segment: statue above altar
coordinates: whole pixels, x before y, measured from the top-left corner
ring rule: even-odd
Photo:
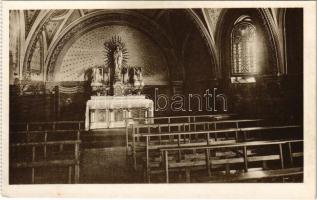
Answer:
[[[153,108],[154,104],[152,100],[146,99],[144,95],[141,95],[144,85],[142,68],[138,66],[132,66],[128,65],[128,53],[126,48],[120,37],[115,36],[104,43],[106,55],[105,56],[105,64],[101,66],[96,66],[90,69],[91,78],[86,79],[91,81],[90,84],[93,96],[88,101],[86,107],[86,130],[101,128],[112,128],[123,127],[127,125],[124,121],[132,116],[143,117],[153,117]],[[130,120],[129,123],[133,123]]]
[[[123,59],[122,48],[120,45],[117,45],[115,50],[113,54],[113,59],[115,75],[115,81],[121,82],[119,81],[124,80],[121,77],[123,71],[122,70],[122,63]]]
[[[144,85],[142,70],[142,68],[137,66],[129,66],[127,63],[128,56],[127,53],[127,48],[126,50],[125,45],[121,40],[121,38],[115,36],[111,40],[104,43],[106,51],[106,57],[104,66],[96,66],[92,68],[92,73],[91,84],[92,93],[97,96],[110,96],[133,95],[137,94],[140,95]]]

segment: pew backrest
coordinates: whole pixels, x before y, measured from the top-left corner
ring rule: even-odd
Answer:
[[[70,130],[70,129],[75,130],[84,130],[84,121],[54,121],[50,122],[18,122],[10,124],[10,129],[14,131],[34,131],[43,130],[61,130],[65,129]]]

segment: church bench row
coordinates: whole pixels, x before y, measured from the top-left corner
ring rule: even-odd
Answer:
[[[171,148],[161,149],[162,154],[164,157],[165,176],[167,184],[169,181],[169,173],[170,169],[184,169],[186,173],[186,182],[190,182],[190,172],[193,168],[201,166],[205,167],[207,171],[208,176],[210,176],[212,182],[212,174],[211,170],[213,165],[226,165],[226,171],[228,175],[230,172],[229,166],[232,164],[244,164],[244,171],[248,173],[248,167],[250,163],[254,162],[274,160],[280,160],[280,168],[284,168],[285,157],[283,154],[283,145],[289,146],[294,143],[303,143],[303,140],[288,140],[284,141],[248,142],[237,144],[199,147],[187,147]],[[169,158],[169,154],[172,152],[188,151],[188,150],[192,151],[205,150],[205,160],[181,160],[178,162],[170,162]],[[231,149],[234,148],[241,148],[243,152],[242,154],[243,158],[228,158],[215,160],[211,159],[210,155],[211,151],[214,151],[227,149]],[[249,157],[247,149],[256,147],[265,146],[271,146],[277,144],[279,152],[268,155],[257,155]],[[302,152],[295,153],[288,149],[290,159],[294,159],[294,157],[299,157],[303,156]],[[149,174],[151,172],[147,171]]]
[[[134,124],[132,124],[132,129],[139,127],[140,128],[144,126],[148,129],[148,124],[151,128],[151,124],[154,127],[158,127],[157,125],[163,125],[159,127],[161,127],[167,126],[170,124],[174,124],[190,123],[211,121],[228,119],[229,118],[236,115],[237,114],[218,114],[216,115],[193,115],[179,116],[159,117],[136,118],[130,118],[126,119],[126,136],[128,136],[129,132],[130,126],[128,125],[130,120],[134,121]]]
[[[41,168],[52,169],[58,167],[67,167],[68,173],[68,183],[72,183],[72,178],[74,183],[78,183],[79,179],[79,164],[80,146],[81,142],[79,139],[79,134],[77,134],[77,138],[70,140],[61,140],[47,141],[47,131],[45,133],[44,141],[30,142],[10,143],[10,168],[14,170],[12,171],[13,175],[17,169],[31,169],[31,182],[33,185],[36,181],[35,172],[35,168]],[[38,180],[42,177],[37,177]]]
[[[182,156],[186,159],[194,159],[199,160],[203,159],[206,155],[199,153],[197,153],[195,149],[194,150],[195,154],[186,154],[182,155],[178,151],[178,154],[172,156],[170,160],[180,160],[181,155]],[[236,147],[233,145],[247,144],[241,142],[237,143],[234,141],[223,141],[221,142],[216,142],[209,146],[211,146],[219,148],[223,148],[224,147],[220,145],[226,145],[226,147]],[[237,153],[242,155],[243,154],[236,151],[234,152],[225,152],[227,153],[221,152],[215,152],[214,156],[216,157],[231,156],[235,156]],[[272,143],[272,140],[268,141],[257,141],[247,142],[248,145],[260,145],[258,144],[264,145]],[[174,145],[162,145],[161,148],[149,148],[149,150],[154,149],[175,148],[181,148]],[[195,142],[194,146],[193,144],[182,145],[181,147],[199,147],[206,147],[206,143],[199,145],[198,146]],[[290,144],[292,143],[289,143],[289,151],[293,156],[294,157],[300,157],[303,155],[300,152],[292,153],[291,145]],[[157,163],[150,163],[148,158],[146,158],[145,161],[147,163],[146,166],[158,166]],[[161,161],[161,154],[158,154],[159,158],[152,158],[151,160],[156,162]],[[213,164],[225,164],[222,162],[228,162],[226,161],[228,160],[223,160],[219,161],[219,160],[212,161],[216,163]],[[228,161],[229,162],[233,161],[234,162],[235,162],[242,159],[238,159],[236,160],[232,160]],[[250,155],[254,153],[248,151],[248,155]],[[252,157],[251,160],[256,161]],[[277,140],[278,143],[281,140]],[[145,154],[149,156],[149,153]]]
[[[264,120],[260,119],[238,119],[236,120],[223,120],[219,121],[203,122],[180,123],[166,124],[159,124],[137,125],[132,125],[132,137],[135,136],[140,136],[144,134],[149,134],[156,133],[160,134],[162,133],[179,132],[183,131],[184,132],[198,131],[198,130],[202,131],[213,130],[218,130],[217,125],[222,124],[233,124],[233,126],[229,128],[238,128],[242,126],[242,124],[254,124],[254,122],[257,126],[260,122]],[[127,126],[126,131],[126,136],[127,146],[128,148],[129,138],[129,129]]]
[[[292,125],[294,126],[280,126],[258,127],[252,127],[252,129],[246,128],[235,128],[222,130],[208,131],[177,132],[169,133],[152,134],[136,135],[132,135],[132,139],[131,148],[133,159],[134,165],[134,169],[137,169],[137,156],[138,152],[146,152],[146,161],[150,160],[149,159],[149,150],[158,150],[162,148],[170,147],[193,146],[215,145],[223,143],[228,144],[235,143],[240,140],[245,141],[247,140],[247,132],[250,132],[250,134],[258,134],[256,130],[260,131],[267,130],[274,130],[287,129],[298,128],[301,126]],[[220,134],[224,134],[225,135],[224,139],[227,140],[222,142],[223,138],[218,138]],[[234,135],[230,141],[229,134]],[[242,139],[238,136],[243,133]],[[144,140],[140,140],[140,138],[144,138]],[[190,137],[194,135],[194,138]],[[197,137],[202,136],[204,137]]]

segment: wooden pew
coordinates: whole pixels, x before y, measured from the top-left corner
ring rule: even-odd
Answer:
[[[238,128],[242,125],[240,124],[249,123],[254,123],[258,124],[259,122],[264,121],[261,119],[239,119],[235,120],[223,120],[219,121],[201,122],[178,123],[166,124],[158,124],[136,125],[132,125],[132,134],[131,132],[132,137],[139,136],[144,135],[142,134],[161,133],[169,133],[174,132],[175,128],[178,130],[175,132],[182,132],[180,131],[186,132],[197,131],[197,126],[201,126],[203,131],[212,130],[218,130],[217,128],[217,124],[231,124],[235,125],[231,128]],[[127,151],[128,153],[129,137],[129,128],[127,125],[126,132],[126,143]],[[144,131],[141,130],[146,130]]]
[[[231,144],[236,142],[236,140],[218,141],[215,135],[222,133],[233,133],[237,138],[237,133],[239,129],[234,128],[232,129],[223,130],[209,131],[203,131],[175,133],[148,134],[141,136],[145,138],[145,148],[142,148],[141,146],[141,151],[145,149],[146,157],[145,156],[146,175],[149,183],[150,179],[150,166],[149,159],[150,155],[150,151],[154,151],[158,152],[160,149],[165,148],[193,146],[193,145],[198,146],[204,146],[224,144]],[[136,145],[136,141],[134,138],[133,143],[133,153],[134,169],[137,169],[137,156]],[[167,142],[162,143],[162,138],[171,136],[178,138],[172,141],[168,138]],[[200,140],[195,139],[191,140],[191,136],[200,136],[200,135],[204,136],[203,139],[198,139]],[[151,138],[159,138],[156,144],[151,144]],[[216,139],[212,139],[212,134],[213,136]]]
[[[190,116],[192,115],[182,116],[177,116],[161,117],[157,117],[137,118],[127,118],[125,124],[126,122],[126,147],[128,148],[129,131],[130,127],[129,125],[132,120],[134,124],[136,120],[138,122],[135,124],[168,124],[183,123],[202,122],[207,121],[224,120],[236,115],[237,114],[215,114],[213,115],[196,115]],[[142,123],[139,122],[141,121]]]
[[[220,165],[224,164],[227,165],[240,163],[244,165],[244,170],[246,174],[248,171],[248,165],[253,162],[275,160],[280,160],[280,165],[281,169],[284,169],[284,164],[283,145],[287,145],[291,143],[302,143],[304,140],[287,140],[285,141],[265,141],[247,142],[234,144],[222,145],[211,146],[199,147],[187,147],[169,148],[161,149],[162,155],[164,155],[164,159],[165,173],[166,183],[170,182],[169,181],[169,171],[175,169],[185,169],[186,173],[186,182],[190,182],[190,169],[197,167],[204,167],[207,171],[209,177],[211,177],[210,181],[212,181],[212,175],[211,170],[213,165]],[[201,150],[205,151],[205,160],[185,160],[178,162],[170,162],[169,158],[169,154],[174,151],[179,152],[187,151],[189,150]],[[242,157],[225,159],[219,159],[215,160],[210,158],[210,151],[215,151],[219,149],[231,149],[233,148],[241,148],[243,152]],[[249,156],[247,149],[256,147],[257,148],[261,146],[274,146],[278,146],[278,154],[263,155]],[[267,176],[259,178],[265,178],[275,173],[267,173]],[[293,158],[295,154],[291,152],[290,154],[290,158]],[[243,176],[249,177],[250,175],[245,175]],[[217,179],[220,180],[220,178]]]
[[[202,146],[204,145],[219,144],[212,141],[211,135],[214,135],[214,141],[218,141],[217,140],[216,134],[227,133],[232,133],[236,135],[240,129],[233,128],[233,129],[220,130],[212,131],[203,131],[181,132],[166,133],[154,134],[146,134],[139,136],[132,136],[132,153],[134,165],[134,169],[137,170],[137,151],[140,150],[141,152],[146,151],[146,166],[148,166],[149,154],[149,150],[158,150],[162,148],[171,147],[177,147],[193,145]],[[204,141],[196,140],[198,139],[191,140],[189,136],[195,136],[197,135],[202,135]],[[168,141],[163,143],[162,138],[166,137],[170,138],[170,136],[176,137],[176,140],[172,140],[168,139]],[[149,143],[154,140],[151,139],[155,137],[158,144],[153,145]],[[145,142],[135,139],[140,137],[145,138]]]
[[[67,134],[73,134],[74,138],[67,140],[63,138],[58,138],[57,140],[49,141],[48,136],[52,133],[66,133],[59,131],[21,131],[23,132],[18,132],[19,134],[23,133],[28,134],[24,141],[20,142],[10,142],[10,168],[13,169],[30,168],[32,172],[31,177],[31,183],[34,184],[35,182],[35,169],[45,167],[51,168],[56,167],[68,167],[68,183],[79,183],[79,166],[80,146],[81,142],[80,137],[80,131],[66,131]],[[40,139],[36,138],[37,141],[31,140],[28,138],[33,134],[38,134],[42,135],[43,141],[39,141]],[[63,147],[72,147],[70,152],[66,152]],[[58,152],[48,151],[52,150],[52,147],[58,147]],[[14,133],[9,133],[11,138],[13,134],[17,134],[15,131]],[[27,155],[29,150],[31,150],[31,155]],[[23,160],[18,158],[22,156]],[[30,159],[24,159],[30,157]]]
[[[220,130],[204,131],[178,132],[167,133],[147,134],[140,134],[136,135],[132,134],[132,142],[131,147],[133,159],[134,167],[135,171],[137,168],[137,153],[145,151],[146,155],[146,167],[148,170],[149,151],[158,150],[162,148],[173,147],[177,147],[195,145],[197,146],[223,144],[228,144],[239,141],[246,141],[247,139],[244,131],[248,129],[242,128],[233,128],[231,129]],[[301,126],[293,125],[288,126],[280,126],[260,127],[252,128],[253,131],[258,130],[272,130],[276,129],[278,130],[283,129],[296,128]],[[219,142],[218,134],[223,134],[226,136],[222,139],[228,140]],[[162,138],[166,137],[169,139],[163,141]],[[230,134],[234,136],[232,138],[230,141]],[[241,133],[244,133],[242,138],[240,138]],[[171,136],[176,139],[170,140]],[[156,144],[152,144],[149,142],[156,142]],[[195,138],[191,139],[191,136],[195,136]],[[140,138],[144,138],[144,141],[140,140]],[[203,136],[203,138],[199,137],[196,136]]]

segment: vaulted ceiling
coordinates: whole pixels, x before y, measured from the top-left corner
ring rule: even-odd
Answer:
[[[30,72],[33,80],[54,80],[49,78],[50,74],[54,74],[55,67],[59,54],[64,56],[67,54],[60,54],[65,46],[75,52],[79,52],[78,56],[85,60],[81,64],[85,66],[101,62],[95,60],[91,57],[93,50],[97,48],[96,39],[88,43],[83,45],[92,50],[88,54],[82,53],[86,51],[75,44],[74,38],[78,39],[93,29],[100,27],[105,27],[105,20],[111,21],[112,25],[122,25],[127,24],[141,33],[139,34],[146,34],[154,43],[158,43],[170,66],[166,66],[174,69],[168,72],[175,79],[183,79],[185,71],[184,56],[191,53],[186,53],[186,49],[190,48],[189,44],[195,34],[200,35],[210,59],[209,63],[211,70],[208,76],[213,77],[218,77],[217,73],[220,73],[218,60],[219,60],[218,49],[216,40],[220,21],[227,9],[213,8],[208,8],[204,9],[150,9],[128,10],[87,10],[83,9],[79,10],[14,10],[10,11],[10,49],[11,59],[14,64],[11,70],[12,76],[22,79],[25,73]],[[278,37],[282,37],[283,31],[282,26],[284,13],[284,9],[263,9],[267,19],[276,33]],[[65,60],[61,62],[61,71],[69,70],[64,67],[70,65],[69,61],[72,57],[72,52],[68,52]],[[104,39],[101,33],[96,35],[91,35],[89,38],[100,37]],[[277,40],[282,42],[278,45],[283,46],[283,40]],[[100,53],[100,48],[96,51],[96,54]],[[64,74],[64,76],[71,76],[71,74]],[[13,26],[18,23],[20,26]],[[74,41],[69,43],[70,39]],[[91,63],[87,63],[90,59]]]

